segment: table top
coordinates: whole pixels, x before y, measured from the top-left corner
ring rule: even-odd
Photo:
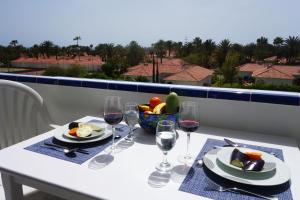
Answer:
[[[106,153],[102,152],[95,157],[80,165],[29,151],[25,150],[25,147],[52,136],[57,132],[67,128],[66,125],[4,149],[0,151],[0,170],[4,170],[42,181],[54,185],[96,198],[116,200],[123,199],[171,199],[175,200],[184,199],[207,199],[202,197],[187,193],[178,190],[181,184],[177,179],[170,179],[166,186],[159,188],[155,188],[149,185],[149,181],[153,180],[153,172],[155,172],[155,165],[162,160],[162,153],[155,144],[155,139],[154,135],[146,134],[140,129],[136,131],[136,140],[133,145],[114,155],[114,160],[106,166],[97,170],[92,165],[98,156]],[[300,199],[300,173],[299,169],[300,157],[300,153],[295,140],[291,138],[267,135],[238,131],[208,127],[200,127],[197,132],[191,134],[190,151],[192,155],[197,156],[208,138],[217,139],[230,138],[237,142],[264,146],[282,149],[284,154],[285,162],[291,170],[292,180],[291,188],[294,199]],[[186,136],[182,131],[178,131],[179,137],[174,148],[168,153],[168,160],[175,166],[180,164],[177,160],[177,156],[184,153],[186,148]],[[98,118],[87,116],[77,121],[85,122]]]

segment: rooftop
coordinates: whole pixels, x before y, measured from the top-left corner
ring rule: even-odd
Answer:
[[[57,60],[55,56],[45,57],[40,56],[37,60],[37,58],[21,57],[13,61],[12,60],[12,64],[22,63],[22,64],[26,63],[27,64],[52,64],[50,65],[59,64],[71,64],[88,65],[99,65],[103,64],[103,62],[99,56],[90,56],[86,55],[84,56],[80,56],[80,61],[78,57],[73,58],[71,57],[63,56],[59,56]]]
[[[250,72],[254,73],[251,75],[254,77],[268,78],[287,79],[291,79],[291,80],[295,78],[294,76],[297,75],[299,75],[300,71],[300,66],[277,65],[266,65],[253,63],[250,63],[243,65],[240,67],[240,71],[243,72]]]
[[[197,66],[188,66],[188,67],[179,72],[164,78],[164,80],[171,81],[200,81],[204,79],[213,74],[213,71],[203,67]]]
[[[162,74],[172,74],[177,73],[183,70],[184,68],[184,62],[182,59],[174,58],[164,58],[162,63],[161,64],[159,59],[158,63],[159,67],[159,72]],[[144,63],[142,64],[141,64],[128,68],[128,72],[124,73],[124,75],[129,76],[143,76],[152,77],[153,67],[152,63]]]
[[[239,67],[239,71],[244,72],[253,72],[257,70],[264,69],[265,67],[264,65],[256,63],[247,63],[243,65],[242,65]]]

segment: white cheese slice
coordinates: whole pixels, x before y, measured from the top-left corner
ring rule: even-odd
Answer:
[[[77,136],[80,137],[86,137],[90,135],[93,131],[93,129],[89,126],[84,124],[80,124],[78,129],[77,132]]]

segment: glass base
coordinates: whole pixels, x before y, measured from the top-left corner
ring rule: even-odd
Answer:
[[[126,142],[133,143],[134,142],[134,138],[133,135],[129,135],[124,138],[124,139]]]
[[[111,146],[105,149],[105,152],[108,154],[114,155],[113,154],[121,152],[122,149],[120,148],[116,145],[112,146]]]
[[[171,172],[172,168],[173,168],[171,164],[168,162],[167,163],[161,162],[162,163],[158,163],[156,166],[156,169],[160,172],[165,172],[163,173],[170,172]]]
[[[194,157],[190,155],[180,155],[178,156],[178,160],[181,164],[182,163],[186,165],[192,165],[194,161]]]

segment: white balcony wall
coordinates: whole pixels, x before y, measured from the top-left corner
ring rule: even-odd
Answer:
[[[237,101],[203,98],[183,97],[182,95],[181,100],[190,100],[199,102],[199,117],[201,125],[247,131],[275,135],[280,135],[292,137],[300,141],[300,106],[293,106],[274,104]],[[56,85],[39,84],[31,83],[24,83],[39,92],[44,99],[49,110],[56,124],[64,124],[87,115],[94,116],[102,116],[105,97],[109,95],[117,95],[122,97],[123,103],[133,101],[140,103],[146,103],[151,96],[158,96],[164,99],[165,95],[147,93],[133,92],[115,90],[97,89]],[[44,131],[42,127],[40,131]]]

